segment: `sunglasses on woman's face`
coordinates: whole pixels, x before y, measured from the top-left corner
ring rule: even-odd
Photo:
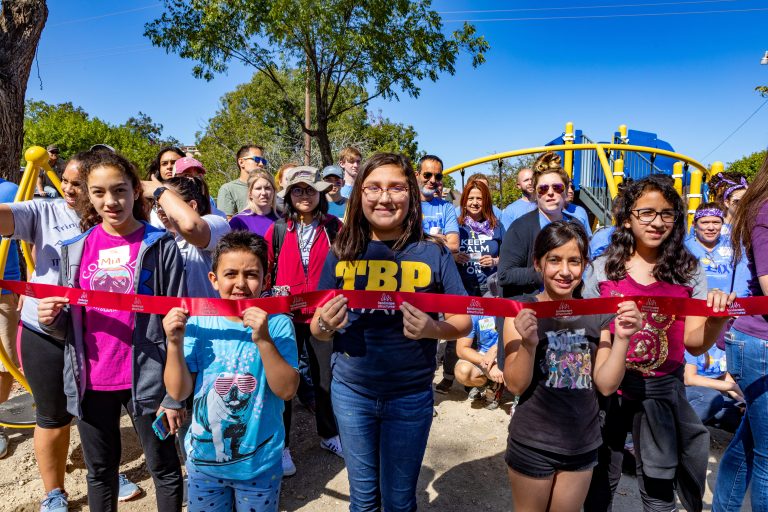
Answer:
[[[537,186],[537,191],[538,195],[542,196],[548,194],[550,187],[554,193],[562,195],[565,190],[565,185],[561,183],[555,183],[551,185],[547,184],[542,184]]]

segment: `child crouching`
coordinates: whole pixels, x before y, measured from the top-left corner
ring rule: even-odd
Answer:
[[[270,315],[258,308],[252,307],[243,311],[241,317],[189,317],[188,310],[173,308],[163,321],[168,340],[168,355],[164,378],[168,393],[176,399],[183,400],[194,392],[192,423],[184,443],[187,454],[189,510],[224,511],[238,510],[277,511],[282,474],[281,457],[285,436],[282,419],[284,401],[294,397],[299,381],[297,369],[298,359],[293,324],[285,315]],[[215,248],[209,280],[222,298],[235,300],[258,298],[261,294],[267,261],[267,247],[262,237],[243,231],[235,231],[224,236]]]

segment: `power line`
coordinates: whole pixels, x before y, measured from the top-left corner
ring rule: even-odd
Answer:
[[[694,1],[667,2],[640,4],[605,5],[589,6],[550,7],[538,8],[497,9],[479,10],[451,11],[441,11],[437,14],[459,14],[482,13],[528,12],[535,11],[581,10],[592,9],[617,8],[646,7],[699,4],[727,3],[739,2],[743,0],[696,0]]]
[[[113,12],[95,16],[64,21],[50,25],[48,26],[51,28],[88,21],[90,21],[137,12],[154,8],[163,5],[160,3],[156,3],[147,6],[131,9]]]
[[[699,160],[702,161],[712,154],[730,139],[734,135],[753,117],[768,103],[768,99],[763,102],[734,130],[719,144],[712,150]]]
[[[564,16],[538,17],[502,18],[466,19],[462,19],[442,20],[446,23],[455,22],[465,23],[464,22],[476,23],[485,22],[500,22],[533,21],[567,20],[590,19],[627,18],[634,17],[654,17],[673,16],[703,14],[715,14],[738,13],[762,11],[768,11],[768,8],[752,8],[748,9],[742,9],[720,10],[698,11],[658,13],[609,14],[605,15],[586,15]]]

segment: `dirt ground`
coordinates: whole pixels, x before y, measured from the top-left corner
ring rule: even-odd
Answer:
[[[457,383],[448,395],[436,395],[436,408],[438,415],[434,420],[418,486],[419,509],[449,512],[511,510],[511,498],[503,456],[509,419],[509,404],[492,412],[466,402],[466,392]],[[295,476],[284,480],[280,506],[281,511],[320,512],[348,510],[349,490],[343,460],[321,449],[314,425],[314,419],[306,409],[295,403],[292,452],[298,471]],[[9,431],[11,441],[9,456],[0,461],[0,511],[37,512],[43,489],[35,465],[31,430]],[[155,510],[154,487],[144,465],[141,450],[128,418],[124,416],[122,421],[123,457],[121,470],[142,488],[144,493],[133,501],[121,504],[120,510],[127,512],[146,512]],[[87,511],[86,474],[77,430],[73,429],[66,479],[71,511]],[[711,510],[711,490],[716,478],[718,461],[730,438],[726,432],[711,429],[712,437],[705,510]],[[641,510],[635,479],[626,475],[622,479],[616,498],[615,510],[632,512]],[[748,501],[742,510],[751,511]]]

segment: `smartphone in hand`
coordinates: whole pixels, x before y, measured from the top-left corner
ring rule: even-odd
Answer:
[[[168,438],[170,434],[170,429],[167,417],[165,411],[162,411],[155,420],[152,424],[153,430],[157,436],[160,440],[164,440]]]

